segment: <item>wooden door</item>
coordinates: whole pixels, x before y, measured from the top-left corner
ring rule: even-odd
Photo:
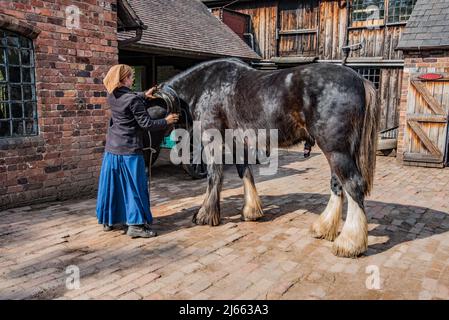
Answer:
[[[441,74],[443,78],[431,80],[426,80],[422,78],[423,75],[416,74],[411,76],[407,102],[407,110],[406,121],[407,125],[405,135],[405,146],[404,161],[409,162],[413,162],[426,163],[435,166],[443,166],[444,157],[447,145],[447,118],[449,107],[449,76],[446,74]]]
[[[279,5],[277,37],[278,41],[278,53],[280,57],[291,56],[316,56],[318,52],[318,37],[319,5],[319,0],[308,0],[300,1],[280,0]]]

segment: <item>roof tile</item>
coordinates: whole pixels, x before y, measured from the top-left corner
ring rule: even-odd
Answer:
[[[427,0],[418,0],[415,6],[411,16],[402,35],[398,45],[398,49],[419,49],[427,47],[446,46],[449,42],[449,0],[432,0],[431,2]]]

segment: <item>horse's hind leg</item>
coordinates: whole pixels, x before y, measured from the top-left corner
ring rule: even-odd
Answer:
[[[245,203],[242,212],[242,219],[246,221],[254,221],[259,219],[263,216],[263,212],[261,202],[255,186],[254,180],[251,168],[251,166],[246,164],[236,164],[239,175],[243,179],[244,189],[244,193]]]
[[[326,208],[319,217],[313,224],[310,231],[313,237],[319,238],[323,238],[327,240],[332,241],[337,237],[342,214],[344,197],[343,194],[343,189],[341,184],[338,178],[335,174],[332,174],[331,183],[331,196]]]
[[[332,153],[329,157],[332,169],[336,174],[340,180],[348,200],[348,210],[346,220],[340,234],[333,244],[332,250],[335,255],[345,257],[356,257],[367,250],[368,238],[368,227],[364,209],[364,185],[362,176],[354,160],[349,154],[337,153]]]
[[[223,165],[221,164],[212,163],[208,165],[208,177],[207,175],[208,182],[206,194],[205,198],[201,207],[197,213],[193,217],[192,221],[197,224],[207,224],[213,226],[217,226],[220,222],[220,194],[222,186],[223,180]]]

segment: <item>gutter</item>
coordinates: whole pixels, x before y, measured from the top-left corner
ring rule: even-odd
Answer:
[[[244,57],[232,55],[223,55],[205,52],[184,50],[174,48],[160,47],[152,45],[148,45],[139,43],[133,43],[126,48],[126,49],[130,51],[134,51],[146,53],[150,54],[163,55],[191,58],[198,59],[223,58],[230,58],[234,57],[246,61],[260,61],[262,58],[250,57]]]
[[[143,34],[143,30],[147,30],[147,26],[145,25],[141,25],[139,29],[136,29],[136,35],[133,37],[128,39],[122,40],[118,40],[118,47],[122,49],[132,44],[139,42],[141,39]]]
[[[449,45],[441,45],[439,46],[419,46],[415,47],[399,46],[394,49],[394,50],[409,51],[419,51],[438,50],[449,50]]]
[[[131,38],[123,40],[118,40],[118,47],[123,48],[132,44],[136,43],[141,40],[143,34],[143,30],[146,30],[148,27],[143,23],[129,3],[125,0],[117,0],[118,10],[123,10],[130,16],[134,23],[134,25],[127,27],[120,28],[117,32],[126,31],[131,31],[135,30],[136,32],[135,36]]]

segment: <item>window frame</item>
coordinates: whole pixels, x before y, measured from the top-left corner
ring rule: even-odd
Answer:
[[[363,28],[375,28],[389,26],[401,25],[405,25],[409,19],[411,15],[416,4],[417,0],[353,0],[350,5],[350,18],[349,30]],[[383,16],[377,20],[354,20],[354,2],[359,2],[368,1],[378,1],[382,3],[383,9]],[[398,9],[400,12],[403,7],[410,12],[406,15],[399,14],[398,19],[391,20],[391,12],[397,13],[396,12]],[[402,3],[411,1],[411,6],[401,6],[401,5],[392,7],[392,3],[397,2]],[[400,19],[405,16],[408,18],[402,20]]]
[[[381,26],[385,24],[386,19],[387,15],[385,3],[385,0],[352,0],[350,7],[350,27],[354,28],[355,27],[370,27]],[[366,9],[371,5],[369,4],[363,4],[366,2],[377,2],[378,6],[380,9],[381,14],[378,19],[366,19],[370,16],[366,13]],[[361,11],[359,14],[365,14],[368,16],[364,19],[354,19],[354,10]],[[357,5],[364,8],[359,8]],[[373,3],[372,5],[377,5]],[[358,7],[355,9],[356,6]]]
[[[416,4],[417,0],[388,0],[388,5],[387,12],[386,25],[402,24],[406,24],[410,17]],[[403,20],[401,20],[401,14],[398,15],[399,20],[395,21],[391,21],[390,18],[395,16],[391,16],[392,10],[392,3],[395,2],[400,2],[401,5],[403,2],[407,2],[410,1],[412,6],[404,8],[408,9],[410,8],[410,11],[407,17],[407,19]],[[396,9],[400,11],[403,7],[399,6],[395,6],[394,8],[395,10],[393,11],[396,11]]]
[[[378,89],[380,88],[381,80],[381,76],[382,72],[381,67],[375,66],[358,66],[356,67],[352,67],[355,71],[365,79],[369,80],[370,81],[374,84],[375,88]],[[372,75],[371,71],[373,70],[375,71]],[[374,77],[374,82],[372,78],[372,77]],[[367,71],[367,73],[365,72],[363,71]]]
[[[5,114],[0,119],[0,124],[5,124],[9,131],[4,134],[1,131],[0,140],[38,136],[39,132],[37,108],[36,80],[35,51],[34,44],[32,39],[21,34],[4,28],[0,28],[0,67],[4,69],[4,78],[0,83],[0,90],[5,89],[7,94],[6,100],[4,96],[0,101],[0,105],[4,107]],[[18,81],[12,82],[10,71],[14,68],[19,69]],[[10,63],[10,54],[15,51],[18,56],[18,63]],[[13,105],[21,105],[20,117],[15,117],[14,112]],[[20,99],[13,99],[12,92],[13,86],[16,91],[19,87],[20,95]],[[20,124],[21,128],[21,133],[14,132],[16,123]],[[28,55],[28,63],[24,64],[22,59]],[[9,42],[9,38],[17,38],[17,45],[13,41]],[[30,121],[32,126],[30,131],[28,128]],[[32,109],[26,108],[28,104]],[[28,98],[25,94],[29,94]]]
[[[134,65],[136,66],[131,66],[134,72],[134,82],[132,88],[133,91],[141,92],[144,91],[146,74],[146,66],[144,65]]]

